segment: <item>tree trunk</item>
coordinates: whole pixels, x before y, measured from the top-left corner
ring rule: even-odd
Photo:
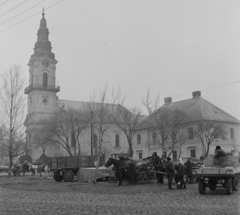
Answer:
[[[207,157],[209,153],[210,144],[208,144],[207,147],[207,149],[205,149],[205,157]]]
[[[133,151],[132,146],[132,142],[129,138],[128,142],[129,144],[129,151],[130,157],[133,157]]]
[[[11,177],[12,175],[12,170],[13,162],[13,158],[10,154],[9,157],[9,164],[8,177]]]

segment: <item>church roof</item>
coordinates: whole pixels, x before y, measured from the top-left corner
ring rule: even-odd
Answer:
[[[62,108],[66,109],[69,108],[80,109],[85,108],[89,108],[89,109],[91,108],[98,107],[103,103],[93,102],[78,101],[68,100],[63,100],[59,99],[59,107]],[[118,104],[104,103],[105,107],[108,107],[109,109],[114,111],[118,109],[117,108],[121,107],[124,108],[124,107]]]
[[[234,117],[224,111],[206,100],[200,96],[197,96],[190,99],[182,100],[180,101],[167,103],[163,105],[153,113],[150,115],[141,123],[140,128],[147,128],[149,124],[148,123],[155,115],[157,113],[166,107],[172,109],[172,110],[177,109],[181,111],[187,115],[188,117],[188,121],[186,122],[191,122],[196,121],[201,119],[202,120],[215,121],[222,122],[235,123],[240,124],[240,121]]]
[[[37,41],[35,44],[34,51],[33,55],[30,57],[38,57],[47,56],[50,58],[55,60],[55,54],[51,52],[52,46],[51,48],[51,43],[48,38],[49,32],[48,28],[47,27],[47,23],[45,17],[44,18],[45,14],[43,11],[42,16],[42,18],[40,22],[40,26],[37,35],[38,36]]]

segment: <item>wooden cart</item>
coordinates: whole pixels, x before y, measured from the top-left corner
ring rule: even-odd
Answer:
[[[95,163],[93,163],[97,160],[97,156],[76,156],[72,157],[53,157],[49,158],[49,164],[50,168],[54,173],[54,179],[56,182],[60,182],[64,180],[66,182],[72,182],[74,178],[77,174],[79,170],[79,168],[84,168],[95,167]],[[104,156],[100,156],[99,165],[100,166],[104,165],[105,163],[105,158]]]
[[[199,169],[197,169],[192,171],[192,175],[198,178],[198,189],[200,194],[205,194],[206,190],[206,186],[207,187],[212,191],[216,190],[217,187],[224,187],[226,190],[226,194],[230,195],[234,191],[238,191],[239,187],[240,173],[240,167],[234,167],[236,168],[230,167],[221,168],[215,167],[203,167]]]

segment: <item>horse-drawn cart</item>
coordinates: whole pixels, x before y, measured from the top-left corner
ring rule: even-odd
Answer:
[[[13,165],[11,169],[12,172],[14,176],[19,177],[22,171],[22,166],[20,165]],[[0,168],[0,172],[7,172],[5,173],[9,172],[9,166],[3,165],[1,165]]]
[[[137,162],[136,165],[136,174],[137,182],[142,182],[140,183],[148,182],[154,180],[156,180],[156,171],[151,170],[153,169],[153,168],[151,164],[147,161],[143,161],[141,162]]]
[[[238,191],[239,187],[240,173],[240,167],[235,167],[237,168],[231,167],[220,168],[216,167],[203,167],[199,169],[197,169],[192,171],[192,175],[196,177],[198,177],[198,189],[200,194],[205,194],[206,190],[206,186],[207,187],[212,191],[213,191],[218,187],[224,187],[226,190],[226,192],[229,196],[234,191]]]

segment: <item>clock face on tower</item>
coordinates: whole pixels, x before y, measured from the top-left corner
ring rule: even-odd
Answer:
[[[42,60],[42,63],[43,67],[47,68],[48,66],[49,68],[50,63],[48,59],[47,60],[46,58]]]

